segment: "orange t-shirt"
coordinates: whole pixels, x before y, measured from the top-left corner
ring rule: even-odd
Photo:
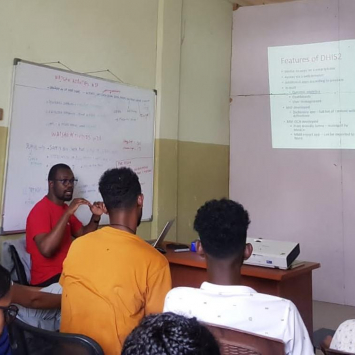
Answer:
[[[135,235],[110,227],[105,227],[77,239],[72,244],[63,265],[63,272],[59,283],[63,286],[61,317],[61,331],[66,332],[83,334],[97,341],[103,349],[106,355],[120,354],[125,338],[139,323],[144,316],[151,313],[162,313],[166,293],[171,289],[171,279],[169,265],[167,259],[150,245]]]

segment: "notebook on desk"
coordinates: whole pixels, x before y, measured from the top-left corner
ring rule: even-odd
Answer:
[[[153,246],[155,248],[164,253],[165,252],[163,248],[162,249],[162,244],[172,225],[174,223],[175,219],[172,219],[167,222],[160,234],[158,238],[154,240],[148,240],[147,242]]]

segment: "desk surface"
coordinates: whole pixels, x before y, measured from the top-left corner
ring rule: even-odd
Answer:
[[[311,271],[320,267],[320,263],[310,262],[304,262],[304,264],[293,269],[285,270],[270,268],[261,267],[259,266],[243,265],[241,271],[242,276],[248,276],[271,280],[279,281],[283,281],[300,275]],[[199,255],[194,252],[179,252],[177,253],[170,249],[164,247],[168,251],[165,255],[168,260],[170,264],[182,265],[184,266],[197,268],[206,269],[206,262],[204,257]]]

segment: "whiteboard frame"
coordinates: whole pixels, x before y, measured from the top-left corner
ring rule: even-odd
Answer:
[[[132,85],[117,80],[105,79],[95,76],[70,70],[67,70],[48,65],[36,63],[18,58],[14,58],[13,63],[12,82],[9,111],[9,122],[6,149],[4,172],[4,181],[2,190],[1,213],[1,218],[0,235],[9,235],[23,233],[27,232],[24,230],[4,231],[3,227],[5,214],[4,213],[6,189],[8,181],[9,151],[10,139],[12,123],[13,102],[15,86],[16,72],[16,67],[18,63],[24,63],[39,67],[56,70],[67,73],[80,75],[86,77],[122,85],[134,88],[154,91],[155,96],[154,105],[153,130],[153,151],[152,174],[152,184],[151,188],[152,192],[152,213],[150,217],[142,220],[142,222],[151,222],[153,219],[154,195],[154,184],[155,162],[155,145],[156,123],[157,95],[157,90],[149,88]],[[106,225],[100,225],[100,227],[105,226]]]
[[[9,108],[9,119],[8,132],[6,146],[5,166],[4,169],[4,179],[2,195],[1,208],[1,222],[0,235],[15,234],[22,233],[26,231],[19,230],[10,232],[4,232],[3,227],[4,214],[4,210],[6,190],[8,168],[9,162],[8,164],[9,151],[10,139],[11,129],[13,100],[15,87],[16,66],[19,60],[18,58],[14,58],[13,64],[12,77],[12,82],[10,99]]]

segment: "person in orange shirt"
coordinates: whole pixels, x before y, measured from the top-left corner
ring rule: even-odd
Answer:
[[[63,264],[63,272],[59,283],[63,286],[61,332],[77,333],[83,334],[92,338],[100,344],[106,355],[121,354],[122,346],[127,335],[138,325],[145,315],[162,312],[165,296],[171,288],[171,279],[169,265],[167,259],[149,244],[135,235],[142,216],[143,198],[138,177],[131,169],[127,168],[107,170],[102,176],[99,183],[99,189],[104,202],[103,210],[109,215],[110,225],[91,233],[74,241]]]

